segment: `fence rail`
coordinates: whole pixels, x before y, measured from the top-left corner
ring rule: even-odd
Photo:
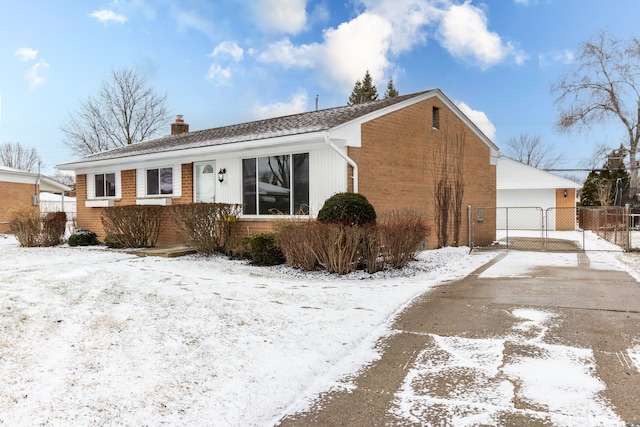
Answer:
[[[570,208],[512,207],[468,207],[469,228],[469,246],[473,248],[486,247],[500,247],[508,249],[554,251],[626,251],[640,248],[640,228],[635,228],[636,224],[640,225],[640,214],[632,213],[628,207],[584,207]]]

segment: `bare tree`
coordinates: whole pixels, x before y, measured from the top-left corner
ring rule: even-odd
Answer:
[[[597,198],[600,203],[600,206],[611,206],[613,202],[612,189],[613,184],[611,180],[603,178],[599,178],[595,183],[596,194]]]
[[[522,134],[517,137],[513,137],[508,140],[506,148],[506,156],[525,164],[538,168],[549,169],[554,167],[563,160],[563,154],[555,152],[554,148],[546,145],[542,142],[540,136],[534,135]]]
[[[625,131],[625,138],[630,160],[630,193],[635,196],[638,189],[638,171],[636,163],[637,146],[640,139],[639,127],[640,123],[640,41],[636,38],[626,41],[617,40],[607,30],[601,30],[591,40],[580,45],[575,62],[575,68],[562,78],[552,87],[552,91],[559,94],[556,102],[567,106],[561,109],[557,126],[560,131],[589,130],[593,125],[607,123],[612,119],[621,124]]]
[[[14,143],[8,142],[6,143],[0,144],[0,164],[11,168],[31,172],[37,172],[38,165],[41,161],[40,157],[35,148],[27,148],[18,142]]]
[[[103,80],[96,95],[85,100],[75,114],[71,114],[68,122],[60,128],[66,134],[65,144],[79,155],[87,155],[121,146],[125,146],[151,138],[158,134],[169,119],[166,103],[166,95],[160,95],[150,88],[144,75],[132,69],[113,69],[108,78]]]
[[[62,172],[56,169],[54,173],[53,178],[57,181],[71,187],[75,187],[75,175],[70,175]]]

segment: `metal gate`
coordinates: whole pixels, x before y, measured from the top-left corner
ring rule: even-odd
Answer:
[[[544,209],[540,207],[468,207],[469,247],[474,248],[484,248],[488,247],[510,249],[549,251],[624,251],[640,247],[640,232],[635,229],[634,215],[630,214],[629,209],[622,207],[604,207],[552,208]]]

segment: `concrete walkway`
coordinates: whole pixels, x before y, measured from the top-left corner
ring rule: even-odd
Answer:
[[[482,273],[491,267],[510,262],[509,254],[519,253],[512,251],[499,255],[496,259],[463,280],[435,288],[418,300],[398,318],[393,327],[395,333],[378,344],[383,351],[381,359],[369,367],[353,381],[355,389],[330,392],[322,396],[308,412],[288,416],[280,422],[281,426],[399,426],[456,425],[446,411],[439,411],[436,404],[424,409],[412,418],[398,416],[396,397],[420,354],[434,346],[434,337],[457,337],[485,339],[508,336],[514,332],[514,311],[523,308],[553,312],[560,318],[540,336],[545,345],[559,345],[591,350],[595,361],[594,375],[607,387],[597,395],[607,403],[607,409],[621,421],[619,425],[640,426],[640,374],[627,355],[627,350],[640,343],[640,284],[624,271],[611,271],[594,267],[585,253],[575,254],[575,267],[538,266],[528,277],[483,277]],[[498,407],[491,423],[482,422],[464,425],[545,426],[559,425],[550,408],[535,404],[516,393],[507,408]],[[428,384],[415,381],[413,387],[429,387],[429,392],[436,395],[450,393],[451,384],[456,384],[462,390],[474,381],[473,375],[459,371],[456,377],[437,377]],[[528,352],[533,354],[542,347],[530,345],[511,345],[507,343],[503,349],[503,360],[512,360]],[[564,425],[579,425],[581,414],[569,414]],[[583,425],[607,425],[595,419]],[[460,402],[458,407],[462,412],[466,402]]]

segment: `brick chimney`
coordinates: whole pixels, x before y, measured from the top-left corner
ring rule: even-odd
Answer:
[[[189,125],[185,123],[184,124],[183,115],[178,115],[176,116],[176,120],[175,122],[171,124],[171,135],[176,135],[186,133],[190,132],[189,131]]]

